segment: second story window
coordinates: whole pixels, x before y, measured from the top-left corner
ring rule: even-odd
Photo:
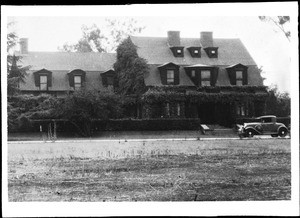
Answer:
[[[84,86],[86,73],[85,71],[79,69],[75,69],[77,70],[74,70],[68,73],[69,78],[69,82],[70,86],[71,87],[75,90],[78,90]]]
[[[194,78],[196,77],[196,71],[195,70],[191,70],[191,77]]]
[[[40,90],[48,90],[48,88],[47,75],[40,75]]]
[[[33,73],[35,82],[35,86],[41,91],[48,91],[49,89],[52,85],[52,72],[45,69],[43,69],[38,71],[37,71]]]
[[[241,86],[243,85],[243,71],[238,70],[237,72],[236,70],[236,85]]]
[[[162,85],[179,85],[180,83],[180,78],[179,74],[180,69],[179,65],[177,65],[171,62],[158,66],[158,72],[159,70]]]
[[[201,86],[210,86],[211,84],[211,71],[209,70],[201,70]]]
[[[114,78],[112,76],[108,76],[107,79],[107,85],[109,86],[113,86],[114,82]]]
[[[174,70],[167,70],[167,84],[174,84],[174,74],[175,74]]]
[[[234,64],[236,65],[232,65],[226,68],[230,82],[231,85],[238,85],[236,86],[248,85],[248,73],[247,71],[248,67],[244,65],[240,64]]]
[[[102,82],[102,85],[105,87],[113,87],[114,85],[115,71],[113,69],[109,69],[111,70],[108,70],[102,73],[100,73],[101,78]]]
[[[79,75],[74,75],[74,89],[77,90],[81,88],[82,84],[82,77]]]

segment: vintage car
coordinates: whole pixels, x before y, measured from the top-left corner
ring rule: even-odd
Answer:
[[[258,117],[254,121],[256,122],[244,123],[244,125],[239,125],[238,133],[240,137],[252,137],[255,135],[271,135],[272,137],[276,137],[281,136],[279,137],[284,137],[286,136],[288,132],[288,128],[282,123],[280,123],[276,122],[276,116],[271,115]]]

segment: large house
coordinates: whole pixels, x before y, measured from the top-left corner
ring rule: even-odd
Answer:
[[[144,103],[144,117],[173,117],[200,118],[202,123],[218,123],[228,125],[232,124],[237,117],[248,117],[257,116],[263,114],[265,110],[265,97],[267,96],[266,87],[263,86],[263,79],[255,62],[243,44],[239,39],[213,39],[213,32],[201,32],[199,38],[180,38],[180,31],[169,31],[167,37],[131,37],[132,42],[137,46],[137,51],[139,56],[147,60],[150,68],[149,72],[145,77],[145,84],[150,90],[144,94],[148,97],[156,95],[163,95],[170,96],[156,101],[152,101],[150,106]],[[156,94],[155,90],[160,90]]]
[[[166,37],[142,37],[130,36],[131,41],[136,46],[139,57],[146,59],[149,66],[149,70],[144,79],[147,90],[135,105],[134,111],[130,116],[141,118],[200,118],[202,123],[217,123],[223,125],[231,125],[237,117],[250,117],[264,114],[265,108],[265,101],[267,94],[260,72],[255,62],[243,44],[239,39],[215,39],[212,32],[201,32],[199,38],[180,38],[180,31],[169,31]],[[26,79],[26,83],[19,86],[24,93],[40,93],[47,92],[59,96],[67,92],[78,89],[84,85],[96,87],[100,90],[113,85],[114,75],[113,65],[116,60],[116,54],[98,53],[75,53],[53,52],[28,52],[26,38],[21,46],[23,65],[30,65],[31,69]]]

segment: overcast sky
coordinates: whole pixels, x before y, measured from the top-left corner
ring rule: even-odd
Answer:
[[[89,16],[89,13],[79,13],[80,16],[75,16],[71,9],[63,16],[58,12],[58,16],[54,16],[56,11],[55,8],[49,7],[42,16],[38,13],[31,12],[26,13],[26,7],[21,16],[8,16],[8,21],[13,20],[15,21],[14,29],[20,38],[25,37],[29,39],[29,51],[57,51],[58,46],[62,46],[65,42],[74,43],[82,36],[81,27],[83,25],[90,26],[95,23],[100,29],[104,29],[106,26],[105,18],[114,18],[122,20],[129,18],[129,16],[137,20],[139,25],[146,27],[140,35],[143,36],[162,36],[167,37],[167,30],[179,30],[182,37],[200,37],[200,31],[213,31],[214,38],[240,38],[252,56],[259,67],[262,66],[264,71],[265,85],[277,84],[281,91],[290,91],[290,62],[291,60],[289,48],[290,44],[283,34],[274,25],[260,21],[257,15],[244,13],[248,16],[241,16],[241,14],[227,13],[221,16],[211,16],[214,14],[218,15],[218,7],[213,10],[203,9],[203,5],[185,5],[190,7],[185,8],[174,6],[172,12],[160,9],[156,11],[157,16],[149,15],[150,8],[146,6],[141,7],[145,13],[144,17],[142,13],[138,13],[134,10],[128,10],[120,17],[115,17],[116,11],[112,9],[112,13],[108,13],[108,8],[104,7],[98,7],[97,16]],[[80,12],[89,11],[82,7]],[[130,9],[130,6],[123,6],[123,9]],[[190,13],[181,13],[188,10],[190,10]],[[227,16],[226,14],[231,15],[236,16]],[[198,11],[202,13],[194,13]]]

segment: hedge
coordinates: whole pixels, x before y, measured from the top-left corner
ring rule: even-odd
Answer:
[[[155,131],[172,130],[199,130],[200,126],[200,119],[174,119],[168,118],[170,119],[122,119],[118,120],[100,121],[95,121],[94,124],[94,129],[99,131],[100,130],[126,131]]]

